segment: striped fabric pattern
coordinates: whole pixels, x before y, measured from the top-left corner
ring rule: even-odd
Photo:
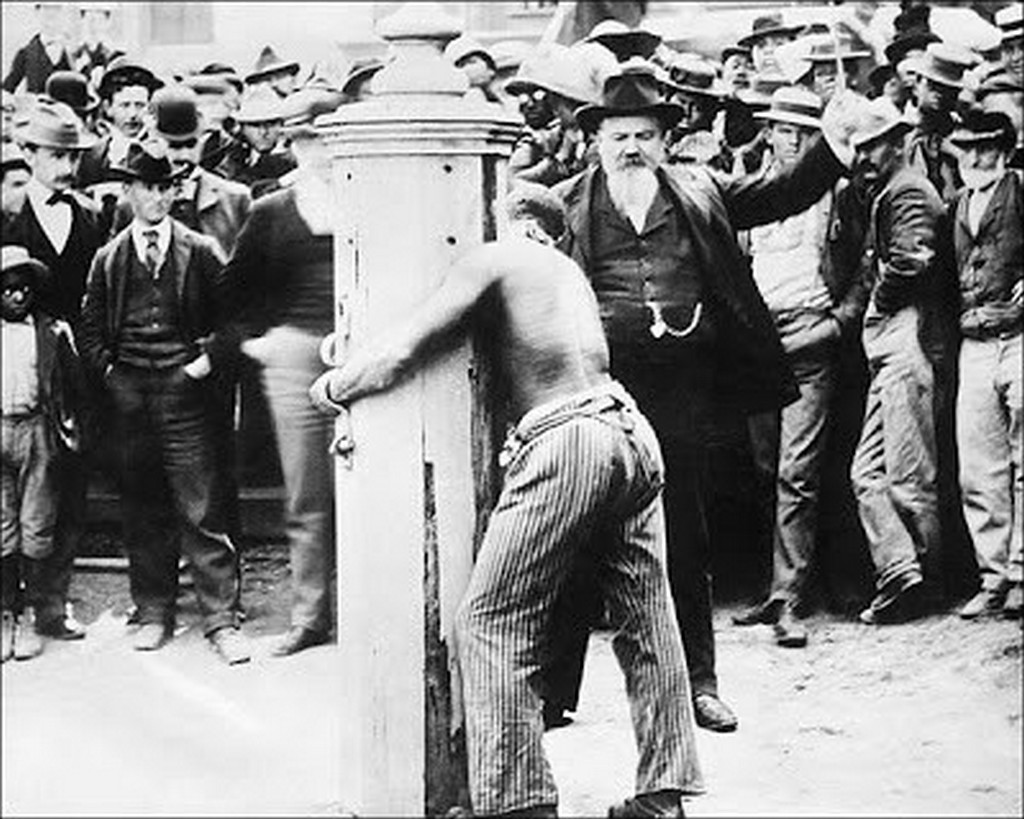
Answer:
[[[674,615],[665,568],[664,518],[660,493],[664,469],[654,432],[619,385],[613,383],[604,393],[566,402],[538,417],[534,411],[513,431],[514,451],[455,625],[466,710],[470,789],[475,814],[492,814],[557,802],[556,786],[542,748],[543,726],[537,681],[548,645],[549,617],[557,594],[585,550],[595,550],[599,580],[616,633],[612,644],[625,677],[638,751],[637,794],[671,788],[694,794],[703,790],[694,737],[689,685],[682,645]],[[621,538],[596,538],[598,532],[615,531]]]

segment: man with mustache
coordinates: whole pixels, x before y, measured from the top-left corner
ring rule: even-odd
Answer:
[[[3,243],[24,246],[31,257],[43,263],[52,273],[52,286],[41,296],[50,314],[78,329],[80,308],[90,263],[103,240],[98,211],[90,199],[72,189],[83,153],[96,141],[87,133],[70,107],[62,103],[39,103],[28,121],[14,132],[33,175],[20,211],[4,228]],[[68,598],[74,555],[85,524],[86,472],[79,453],[69,453],[62,465],[60,509],[54,547],[44,564],[45,603],[37,610],[37,631],[59,639],[81,639],[86,633],[69,614]]]
[[[554,188],[567,205],[568,229],[563,248],[587,273],[596,292],[610,348],[612,375],[625,385],[654,426],[665,452],[668,565],[677,618],[686,650],[697,725],[714,731],[733,731],[737,726],[736,716],[718,697],[712,624],[711,559],[706,522],[706,435],[711,415],[727,412],[747,414],[779,407],[797,396],[794,381],[770,316],[750,276],[734,232],[806,210],[834,184],[844,166],[835,152],[846,153],[848,95],[838,95],[822,119],[823,139],[815,139],[800,162],[770,180],[751,178],[726,179],[695,164],[666,165],[666,133],[682,118],[682,108],[662,100],[653,67],[641,60],[625,62],[605,83],[602,104],[587,106],[576,112],[581,127],[594,138],[600,163]]]

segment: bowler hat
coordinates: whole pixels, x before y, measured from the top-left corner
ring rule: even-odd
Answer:
[[[249,123],[270,122],[284,119],[286,114],[283,105],[283,101],[273,89],[265,86],[258,86],[249,91],[242,101],[238,110],[234,115],[235,121],[242,124]]]
[[[952,143],[958,146],[964,146],[988,143],[995,143],[1001,150],[1010,151],[1016,144],[1016,132],[1012,122],[1007,114],[1000,112],[974,112],[966,117],[961,127],[954,131],[949,138]]]
[[[145,86],[151,93],[165,84],[151,70],[127,55],[122,54],[107,65],[100,80],[98,90],[101,98],[110,99],[117,90],[129,86]]]
[[[66,103],[55,101],[39,101],[27,114],[25,121],[15,128],[15,138],[21,145],[30,145],[65,150],[85,150],[93,146],[97,140],[94,135],[86,131],[80,119]]]
[[[912,129],[912,125],[887,97],[879,97],[864,104],[856,130],[851,138],[851,144],[854,149],[860,149],[878,140],[891,135],[903,134]]]
[[[149,141],[143,144],[135,143],[130,144],[124,164],[110,168],[110,176],[125,182],[140,181],[148,183],[173,182],[190,172],[189,167],[174,168],[163,144],[157,141]]]
[[[795,86],[778,88],[772,95],[769,110],[755,113],[754,117],[767,121],[793,124],[812,129],[820,129],[820,120],[823,108],[822,100],[818,95],[806,89]]]
[[[262,50],[257,59],[254,71],[246,75],[244,79],[246,84],[254,84],[266,79],[275,74],[286,74],[293,75],[298,73],[300,69],[299,62],[283,60],[277,55],[272,46],[267,45]]]
[[[938,84],[959,89],[964,88],[963,76],[966,70],[977,64],[978,60],[970,50],[952,43],[938,42],[929,45],[922,56],[911,60],[912,71]]]
[[[995,17],[995,22],[1002,32],[1002,43],[1010,40],[1024,36],[1024,10],[1019,3],[1015,2],[996,12]]]
[[[52,72],[46,81],[45,93],[53,99],[67,104],[80,115],[86,114],[96,109],[100,103],[100,99],[85,76],[81,72],[60,70]]]
[[[867,79],[872,90],[876,95],[881,93],[886,83],[891,79],[896,76],[896,67],[888,63],[882,63],[875,66],[869,73]]]
[[[3,246],[0,250],[0,277],[5,277],[9,274],[18,271],[28,272],[33,280],[33,289],[38,292],[50,283],[52,276],[50,269],[42,262],[32,257],[26,247],[11,244]]]
[[[648,30],[631,28],[618,19],[607,19],[599,22],[593,27],[585,39],[588,42],[596,42],[613,52],[620,63],[634,57],[651,59],[662,40],[661,36]]]
[[[799,25],[785,25],[781,13],[774,13],[754,18],[751,34],[739,39],[738,45],[749,48],[767,36],[777,34],[796,35],[803,27]]]
[[[611,75],[605,81],[600,103],[585,105],[575,111],[576,120],[584,132],[593,133],[605,118],[620,116],[651,116],[657,118],[666,129],[675,125],[683,117],[684,109],[679,105],[665,101],[660,90],[662,83],[658,78],[655,66],[642,58],[635,58],[621,65],[619,72]]]
[[[592,70],[576,52],[562,45],[554,44],[529,56],[521,65],[514,78],[506,84],[506,92],[514,95],[528,93],[536,87],[580,103],[598,103],[601,97],[601,89],[594,77]]]
[[[186,85],[177,84],[160,89],[153,94],[151,105],[155,119],[154,132],[171,144],[197,139],[202,130],[198,110],[198,98],[194,90]]]

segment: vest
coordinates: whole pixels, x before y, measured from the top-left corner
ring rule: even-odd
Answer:
[[[167,252],[158,276],[154,278],[138,258],[133,242],[125,298],[124,316],[118,348],[120,363],[140,368],[162,370],[182,366],[192,358],[190,347],[184,340],[181,330],[177,291],[177,276],[172,263],[173,253]]]

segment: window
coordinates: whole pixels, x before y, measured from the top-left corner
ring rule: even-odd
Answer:
[[[213,39],[213,17],[212,2],[154,2],[149,4],[149,43],[156,45],[177,45],[210,43]]]

